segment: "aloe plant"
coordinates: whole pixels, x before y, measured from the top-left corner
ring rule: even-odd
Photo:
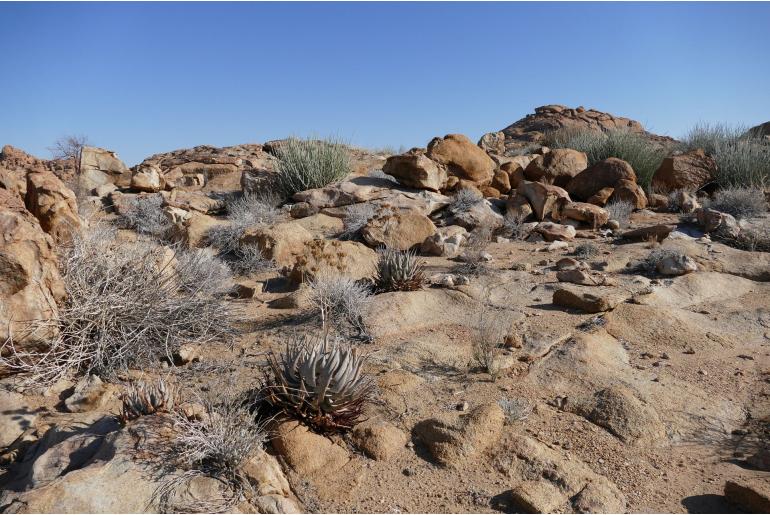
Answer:
[[[294,337],[288,342],[284,353],[278,355],[271,353],[268,359],[269,366],[264,389],[266,401],[278,410],[298,418],[320,431],[336,431],[350,429],[360,417],[365,403],[371,398],[374,383],[361,371],[365,360],[355,348],[337,341],[330,342],[327,338]]]
[[[169,411],[173,409],[175,397],[175,389],[165,383],[162,379],[158,379],[154,384],[142,381],[129,387],[127,392],[123,395],[122,412],[120,418],[124,422],[136,419],[143,416],[163,411]]]
[[[402,251],[391,249],[380,249],[379,255],[376,280],[379,291],[412,291],[420,288],[424,280],[424,269],[422,263],[413,251]]]

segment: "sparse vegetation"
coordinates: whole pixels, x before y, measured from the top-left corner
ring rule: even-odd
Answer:
[[[412,291],[420,289],[425,279],[423,265],[415,252],[384,248],[378,250],[378,260],[376,278],[376,283],[378,291]]]
[[[472,364],[476,367],[489,374],[494,382],[498,379],[500,372],[499,357],[503,348],[503,344],[509,325],[508,318],[496,308],[489,305],[486,301],[479,304],[474,325],[474,337],[472,351]]]
[[[140,234],[145,235],[160,241],[164,241],[168,240],[172,226],[171,220],[166,215],[163,211],[163,198],[158,194],[146,196],[139,196],[130,200],[130,205],[129,209],[122,213],[117,220],[118,227],[132,229]]]
[[[685,256],[682,252],[674,249],[664,248],[654,248],[642,261],[637,268],[642,271],[652,273],[656,272],[659,263],[668,258],[673,258],[680,260]]]
[[[588,260],[593,258],[599,254],[599,249],[595,244],[588,242],[582,243],[576,246],[574,253],[575,257],[580,260]]]
[[[276,409],[299,419],[321,432],[349,430],[361,416],[365,405],[373,394],[373,383],[363,371],[364,360],[353,347],[335,340],[331,341],[326,337],[294,337],[288,342],[284,353],[269,355],[269,370],[263,388],[265,400]]]
[[[289,197],[298,192],[315,188],[319,188],[340,180],[350,173],[351,169],[349,152],[345,145],[338,140],[332,139],[323,140],[290,138],[276,148],[276,171],[279,184],[285,195]]]
[[[756,187],[732,186],[718,190],[714,195],[713,198],[706,202],[706,206],[721,212],[727,213],[737,218],[749,218],[767,212],[767,202],[763,190]]]
[[[26,382],[31,385],[52,384],[70,374],[95,374],[110,378],[129,368],[151,368],[157,366],[162,358],[169,359],[183,343],[204,343],[223,340],[232,335],[236,314],[219,292],[210,290],[211,278],[200,275],[202,271],[195,260],[178,261],[171,250],[149,242],[117,243],[110,227],[98,226],[79,235],[63,253],[61,265],[67,298],[55,319],[33,322],[29,330],[33,332],[57,331],[46,350],[16,349],[12,341],[6,343],[0,363],[9,369],[26,375]],[[193,288],[191,278],[196,276],[199,286]]]
[[[122,398],[121,421],[125,423],[138,418],[160,412],[169,412],[174,409],[175,402],[176,390],[162,379],[159,379],[153,383],[142,381],[129,385],[126,392]]]
[[[755,138],[747,135],[744,127],[721,124],[698,124],[683,139],[683,150],[702,149],[716,161],[717,167],[717,174],[716,181],[723,187],[732,186],[755,187],[770,182],[770,147],[765,139]]]
[[[519,215],[515,215],[507,212],[504,218],[502,232],[508,237],[514,240],[522,240],[528,236],[528,233],[525,229],[525,221],[526,217]]]
[[[476,205],[484,201],[484,199],[480,192],[474,189],[464,188],[459,190],[453,195],[448,209],[451,213],[456,214],[468,211]]]
[[[546,145],[553,148],[570,148],[587,154],[589,166],[610,157],[619,158],[629,163],[637,176],[637,182],[644,187],[649,186],[653,175],[669,152],[669,148],[659,143],[652,141],[644,135],[624,130],[613,130],[606,132],[587,130],[562,129],[547,135]]]
[[[308,302],[319,315],[325,334],[333,328],[338,330],[349,329],[356,331],[358,337],[365,337],[367,332],[364,319],[371,296],[371,291],[368,285],[355,280],[348,276],[336,274],[330,271],[326,271],[318,274],[308,282],[309,289],[308,296]]]
[[[377,213],[377,209],[373,204],[367,203],[359,203],[348,206],[345,217],[343,220],[343,231],[340,235],[340,239],[353,239],[357,237],[360,231]]]
[[[621,227],[626,227],[629,225],[631,213],[634,211],[634,206],[631,202],[624,200],[616,200],[607,204],[604,208],[609,213],[609,219],[617,221]]]
[[[489,256],[486,250],[491,241],[491,230],[487,227],[477,227],[468,236],[466,248],[461,257],[462,263],[458,265],[454,268],[454,272],[459,274],[478,277],[487,274],[490,270],[488,264]]]
[[[507,422],[511,423],[525,420],[532,413],[532,405],[526,399],[518,398],[503,398],[498,401],[498,405],[499,405],[506,417]]]

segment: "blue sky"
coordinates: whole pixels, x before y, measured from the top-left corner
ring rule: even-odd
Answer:
[[[637,119],[653,131],[678,137],[699,120],[751,125],[770,120],[770,3],[54,3],[0,3],[0,144],[9,143],[45,158],[54,139],[69,133],[86,134],[94,144],[115,150],[130,165],[153,153],[202,144],[222,146],[299,135],[335,135],[361,146],[424,146],[432,136],[461,131],[474,139],[488,131],[501,129],[541,105],[553,103],[594,108]]]

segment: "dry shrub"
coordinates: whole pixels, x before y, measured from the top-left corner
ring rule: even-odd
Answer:
[[[630,221],[631,214],[634,210],[634,206],[631,202],[624,200],[617,200],[607,204],[604,208],[609,213],[609,219],[617,221],[621,227],[627,227]]]
[[[737,218],[747,218],[759,215],[767,211],[767,203],[763,189],[755,187],[734,186],[721,189],[716,192],[712,198],[704,204],[708,207],[724,213],[727,213]]]
[[[172,227],[172,222],[163,211],[163,200],[162,196],[158,194],[137,197],[130,199],[129,208],[118,217],[117,222],[118,226],[123,228],[135,230],[138,233],[162,241],[168,240]]]
[[[343,231],[340,235],[340,239],[353,239],[357,237],[360,231],[377,213],[375,205],[368,203],[361,203],[348,206],[343,222]]]
[[[338,274],[331,271],[322,271],[309,281],[308,301],[320,318],[325,333],[334,328],[338,330],[351,330],[356,331],[358,336],[365,337],[367,332],[364,320],[371,298],[371,290],[369,286],[348,276]]]
[[[219,285],[221,269],[202,267],[199,259],[194,258],[177,260],[170,249],[145,241],[118,244],[113,231],[101,225],[81,233],[61,254],[61,270],[67,296],[55,319],[35,322],[28,328],[31,333],[54,329],[57,334],[43,350],[17,349],[12,341],[5,343],[0,363],[11,370],[25,375],[27,385],[49,385],[71,374],[95,374],[109,378],[126,369],[157,366],[163,357],[170,359],[183,343],[200,344],[228,339],[234,332],[235,313],[222,294]]]
[[[489,227],[478,227],[469,234],[467,241],[466,249],[461,256],[462,263],[454,267],[454,272],[459,274],[476,277],[488,274],[490,271],[488,264],[488,256],[486,250],[491,242],[492,232]]]

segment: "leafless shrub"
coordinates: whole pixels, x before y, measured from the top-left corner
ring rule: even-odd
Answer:
[[[208,249],[191,249],[177,252],[177,269],[179,277],[179,286],[183,291],[193,294],[200,292],[209,295],[222,295],[232,290],[232,273],[227,264]]]
[[[532,413],[532,405],[528,400],[520,398],[503,398],[498,401],[498,404],[505,415],[508,422],[510,423],[525,420]]]
[[[230,267],[239,274],[246,274],[259,273],[274,269],[276,265],[274,261],[264,256],[264,254],[257,245],[249,244],[241,245],[234,251],[225,257]]]
[[[53,147],[49,148],[53,159],[70,159],[74,162],[76,174],[80,175],[80,163],[83,147],[89,144],[87,136],[82,135],[70,135],[57,139],[54,143]]]
[[[507,331],[509,327],[509,318],[498,309],[483,301],[478,306],[474,328],[474,339],[472,353],[472,364],[490,375],[493,381],[497,380],[500,372],[499,365],[499,358]]]
[[[718,190],[710,200],[706,202],[706,206],[721,212],[729,214],[737,218],[747,218],[759,215],[767,211],[767,203],[763,189],[753,187],[733,186]]]
[[[176,390],[160,378],[154,383],[142,381],[129,385],[126,392],[122,397],[122,408],[120,418],[124,423],[137,418],[159,412],[170,412],[174,407],[176,394]]]
[[[356,237],[361,229],[378,213],[375,205],[365,202],[348,206],[345,217],[343,220],[343,231],[340,235],[340,239],[352,239]]]
[[[770,252],[770,228],[765,224],[753,224],[747,227],[744,227],[736,237],[730,238],[723,236],[714,237],[725,244],[738,249],[754,252]]]
[[[488,264],[489,256],[486,249],[490,245],[492,232],[488,227],[478,227],[469,234],[467,242],[466,249],[461,256],[462,263],[454,267],[454,272],[462,275],[471,276],[479,276],[486,275],[490,270]]]
[[[327,336],[312,338],[291,338],[287,344],[285,352],[281,355],[271,354],[269,361],[270,368],[263,389],[266,401],[276,409],[300,419],[320,431],[334,431],[350,429],[361,416],[365,403],[369,401],[373,391],[373,382],[362,370],[364,358],[359,356],[356,349],[339,341],[329,341]]]
[[[619,201],[614,201],[607,204],[604,209],[608,212],[610,220],[614,220],[620,223],[621,227],[627,227],[629,223],[631,214],[634,210],[634,206],[631,202],[624,200],[617,200]]]
[[[330,271],[323,271],[308,282],[309,289],[308,300],[320,317],[325,333],[333,327],[339,330],[346,328],[357,331],[359,337],[367,334],[364,318],[371,299],[371,291],[368,286],[347,276],[337,274]]]
[[[144,241],[116,244],[113,231],[98,226],[79,234],[63,252],[61,266],[67,298],[55,319],[33,322],[29,331],[35,333],[56,330],[56,335],[43,350],[17,350],[12,341],[5,343],[0,364],[11,370],[25,375],[27,384],[49,385],[72,373],[101,375],[109,378],[126,369],[156,366],[163,357],[170,359],[183,343],[204,343],[223,340],[232,335],[235,313],[228,302],[215,292],[189,288],[189,277],[198,273],[195,262],[178,262],[170,249]]]
[[[526,217],[521,215],[516,215],[511,213],[507,213],[504,218],[503,227],[504,234],[514,240],[524,240],[528,235],[528,233],[525,229],[525,223]]]
[[[148,196],[141,196],[131,199],[128,210],[120,215],[117,222],[120,227],[134,230],[138,233],[163,241],[168,239],[172,226],[171,220],[165,214],[162,209],[163,205],[163,198],[159,195],[152,195]]]
[[[658,264],[668,258],[674,258],[677,260],[683,259],[684,255],[681,251],[675,249],[663,248],[655,248],[642,260],[637,265],[635,269],[642,272],[653,273],[657,271]]]
[[[480,192],[474,189],[464,188],[457,191],[452,197],[451,203],[449,204],[448,209],[451,213],[456,214],[466,212],[478,204],[484,201],[484,199]]]
[[[170,475],[157,493],[162,508],[167,512],[222,512],[229,511],[244,498],[244,492],[252,487],[243,473],[243,465],[262,447],[268,436],[264,423],[257,423],[249,410],[244,396],[235,395],[228,388],[219,400],[205,399],[201,402],[205,408],[202,415],[190,420],[180,412],[175,413],[173,423],[174,437],[169,454],[169,459],[175,467],[187,471],[181,475]],[[220,499],[198,500],[194,502],[174,502],[172,494],[180,486],[199,476],[216,478],[224,483],[226,490]]]
[[[599,254],[599,248],[595,244],[588,242],[582,243],[576,246],[574,253],[575,257],[580,260],[586,260],[594,258],[595,256]]]

